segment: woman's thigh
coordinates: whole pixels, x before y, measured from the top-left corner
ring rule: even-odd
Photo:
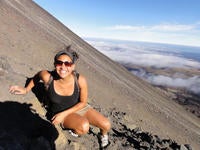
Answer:
[[[89,123],[88,122],[87,118],[78,114],[74,113],[73,113],[69,115],[64,119],[63,125],[65,128],[74,129],[76,129],[80,127],[81,125],[85,124]]]
[[[92,108],[91,108],[83,115],[86,117],[90,124],[91,124],[98,127],[103,128],[108,125],[110,125],[110,123],[108,119],[100,113],[94,109]]]

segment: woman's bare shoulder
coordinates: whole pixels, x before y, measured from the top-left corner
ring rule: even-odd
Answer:
[[[47,83],[49,80],[51,75],[49,71],[47,70],[43,70],[39,72],[40,79],[45,83]]]
[[[80,86],[84,86],[88,84],[87,83],[86,77],[80,74],[79,73],[79,77],[78,81]]]

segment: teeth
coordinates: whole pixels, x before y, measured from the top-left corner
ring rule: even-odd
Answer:
[[[64,70],[59,71],[63,74],[67,72]]]

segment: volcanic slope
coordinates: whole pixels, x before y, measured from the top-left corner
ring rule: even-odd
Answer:
[[[133,75],[120,65],[107,57],[98,51],[78,36],[47,12],[32,1],[28,0],[0,0],[0,57],[0,100],[3,104],[8,101],[13,101],[21,103],[31,103],[38,113],[40,107],[34,107],[36,104],[31,100],[36,99],[34,94],[30,93],[25,96],[16,96],[8,93],[9,85],[17,84],[24,86],[27,77],[31,77],[40,70],[46,69],[50,70],[53,69],[53,58],[57,50],[61,49],[66,45],[70,45],[77,50],[80,56],[76,69],[88,79],[89,93],[89,101],[93,106],[101,111],[104,115],[108,116],[112,124],[111,135],[113,134],[113,129],[117,128],[118,124],[114,120],[114,111],[118,112],[122,112],[126,115],[118,120],[121,124],[128,126],[135,125],[146,131],[164,138],[170,138],[181,144],[190,144],[195,149],[200,148],[200,120],[196,117],[187,112],[180,106],[174,102],[168,100],[166,95],[146,82]],[[83,139],[85,143],[87,143],[87,139]],[[93,145],[91,145],[88,149],[92,149]],[[91,139],[95,141],[96,138]]]

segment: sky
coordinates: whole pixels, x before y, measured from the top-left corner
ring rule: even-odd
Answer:
[[[34,0],[36,3],[46,10],[79,36],[83,38],[86,37],[94,38],[116,39],[120,40],[139,41],[185,45],[196,46],[200,46],[200,10],[199,8],[200,4],[200,0],[58,0]]]

